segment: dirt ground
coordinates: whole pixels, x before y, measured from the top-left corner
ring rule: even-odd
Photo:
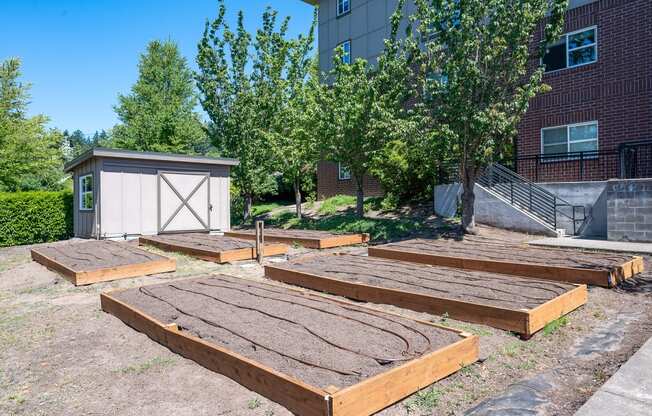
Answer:
[[[177,272],[76,288],[53,272],[29,260],[29,247],[0,248],[0,414],[19,415],[290,415],[284,408],[231,381],[173,353],[100,310],[99,293],[113,289],[176,281],[204,275],[221,273],[261,281],[262,269],[254,262],[220,265],[177,255]],[[528,341],[521,341],[513,334],[483,326],[454,321],[444,316],[433,316],[381,305],[372,306],[466,330],[481,336],[481,361],[381,412],[382,416],[409,415],[452,415],[463,414],[486,400],[500,396],[514,384],[545,374],[554,374],[547,393],[546,414],[571,415],[652,335],[652,262],[646,258],[646,273],[616,290],[590,288],[588,304],[540,332]],[[484,234],[521,241],[528,236],[483,228]],[[306,250],[292,248],[292,258]],[[364,252],[362,248],[350,248],[343,251]]]

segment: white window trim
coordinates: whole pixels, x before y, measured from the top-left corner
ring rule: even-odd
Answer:
[[[597,24],[593,26],[585,27],[585,28],[571,32],[566,33],[561,36],[564,38],[565,48],[565,56],[566,64],[565,68],[549,71],[545,71],[545,74],[550,74],[574,68],[578,68],[584,66],[593,64],[598,62],[599,58],[599,49],[598,45],[599,39],[598,29]],[[593,61],[570,66],[569,63],[569,44],[568,40],[569,36],[587,31],[590,30],[595,30],[595,40],[594,44],[590,45],[583,46],[572,49],[572,51],[595,46],[595,60]],[[543,64],[543,57],[540,62]]]
[[[351,174],[349,169],[349,173],[348,177],[344,177],[342,174],[342,166],[341,162],[338,162],[338,180],[343,181],[347,180],[351,180]]]
[[[94,207],[88,208],[84,207],[83,202],[85,198],[84,197],[85,193],[90,193],[88,192],[84,192],[83,187],[83,185],[84,179],[90,177],[92,181],[93,175],[92,173],[88,173],[79,177],[79,210],[82,211],[91,211],[95,208]],[[94,191],[95,187],[93,185],[93,189],[89,192],[93,195],[93,203],[94,205]]]
[[[546,156],[544,152],[544,132],[548,130],[560,129],[561,128],[566,128],[566,137],[567,153],[571,153],[570,150],[571,141],[570,138],[570,129],[574,127],[578,127],[592,125],[596,126],[596,139],[586,139],[574,141],[571,143],[596,142],[596,147],[595,152],[599,151],[599,146],[600,142],[599,137],[599,125],[598,120],[594,121],[554,126],[542,128],[540,134],[540,153],[542,157]],[[550,161],[555,161],[562,160],[561,157],[558,159],[554,159]],[[568,158],[564,158],[563,160],[568,160]],[[560,143],[555,145],[560,145]]]
[[[343,51],[342,60],[343,63],[347,64],[351,64],[352,60],[352,48],[351,50],[352,43],[350,39],[348,39],[338,44],[337,47],[342,47]],[[345,45],[348,44],[348,54],[345,53],[344,45]],[[348,56],[348,62],[344,61],[345,56]]]
[[[336,17],[339,17],[347,14],[351,12],[351,4],[350,4],[352,0],[348,0],[347,3],[348,7],[347,9],[340,12],[339,7],[340,0],[338,0],[335,2],[336,10]],[[343,1],[345,0],[341,0]]]

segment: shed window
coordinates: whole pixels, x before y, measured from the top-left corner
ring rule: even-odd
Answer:
[[[346,166],[345,166],[340,163],[338,163],[338,179],[341,180],[350,180],[351,178],[351,173],[350,169]]]
[[[598,150],[598,122],[585,123],[542,129],[542,151],[543,155],[549,155],[580,152],[594,152]]]
[[[337,16],[340,16],[350,12],[350,0],[337,0]]]
[[[94,207],[93,180],[93,174],[87,174],[79,178],[79,186],[80,206],[80,210],[92,210]]]
[[[558,41],[548,46],[543,61],[546,72],[556,71],[561,69],[570,68],[592,63],[597,61],[597,27],[584,29],[566,34]]]

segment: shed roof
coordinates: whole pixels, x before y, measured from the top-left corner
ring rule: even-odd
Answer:
[[[238,159],[222,158],[217,158],[202,156],[193,156],[177,154],[154,152],[145,152],[117,149],[111,149],[98,147],[89,150],[71,161],[65,164],[64,169],[67,173],[80,164],[94,157],[103,157],[129,159],[151,160],[156,161],[189,163],[213,165],[220,165],[235,166],[239,164]]]

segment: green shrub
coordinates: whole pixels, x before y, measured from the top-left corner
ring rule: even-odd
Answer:
[[[36,191],[32,192],[0,193],[0,247],[18,245],[32,244],[67,239],[73,235],[73,195],[69,191],[55,192]]]

